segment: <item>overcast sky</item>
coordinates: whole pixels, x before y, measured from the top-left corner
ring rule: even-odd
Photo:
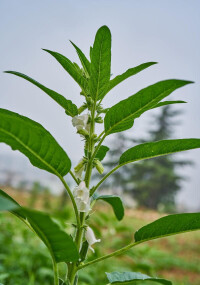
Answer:
[[[174,92],[168,99],[184,100],[189,103],[180,106],[184,112],[181,118],[182,124],[176,128],[175,138],[200,137],[200,117],[199,113],[200,99],[199,75],[200,63],[200,39],[199,35],[200,23],[200,0],[168,0],[164,1],[156,0],[83,0],[76,1],[62,0],[36,0],[32,1],[22,0],[15,1],[11,0],[0,0],[0,26],[1,42],[0,47],[1,53],[0,70],[15,70],[27,74],[50,88],[59,92],[78,105],[82,103],[79,95],[80,89],[72,79],[50,55],[40,49],[45,48],[63,53],[72,60],[78,61],[75,51],[68,40],[72,40],[88,55],[89,47],[93,42],[96,31],[101,25],[106,25],[111,29],[112,37],[112,74],[117,75],[129,68],[148,61],[156,61],[160,63],[151,67],[126,81],[109,93],[104,102],[106,106],[110,106],[135,93],[142,88],[160,80],[171,78],[193,80],[196,84],[189,85]],[[8,74],[0,73],[0,101],[1,107],[17,112],[39,122],[52,133],[74,162],[78,160],[82,153],[82,144],[74,129],[71,125],[71,119],[67,117],[62,109],[40,90],[24,80]],[[195,163],[195,168],[186,168],[181,171],[191,178],[183,183],[183,190],[178,197],[178,201],[193,207],[200,207],[200,191],[199,187],[200,177],[200,150],[192,150],[179,156],[192,159]],[[145,136],[152,111],[137,120],[135,127],[129,133],[137,137]],[[0,144],[0,156],[12,154],[11,148]]]

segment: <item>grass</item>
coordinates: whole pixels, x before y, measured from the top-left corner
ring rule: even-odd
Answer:
[[[200,265],[199,261],[200,253],[200,232],[197,231],[152,241],[140,245],[127,252],[126,255],[106,260],[86,268],[80,272],[80,285],[90,284],[101,285],[108,283],[105,276],[105,272],[120,271],[136,271],[155,276],[163,277],[173,281],[173,285],[200,285]],[[48,252],[42,242],[15,217],[7,213],[0,214],[0,283],[7,285],[49,285],[53,284],[52,267]],[[95,253],[90,252],[87,260],[91,260],[120,248],[133,240],[133,236],[135,231],[142,226],[160,217],[160,214],[152,211],[130,210],[126,210],[126,216],[120,223],[116,220],[110,207],[105,207],[105,204],[99,202],[89,221],[94,230],[97,237],[101,239],[101,243],[95,245]],[[60,214],[55,210],[57,201],[54,201],[52,210],[63,226],[69,231],[68,223],[72,222],[72,212],[69,205]],[[24,204],[26,204],[28,199],[26,195],[14,193],[13,197]],[[60,264],[59,269],[64,278],[65,264]],[[39,205],[42,205],[41,198]]]

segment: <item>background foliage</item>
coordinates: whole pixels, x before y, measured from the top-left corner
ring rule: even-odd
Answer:
[[[106,284],[106,277],[104,272],[121,271],[137,271],[154,276],[164,277],[173,281],[175,285],[189,285],[187,284],[199,285],[200,279],[200,274],[199,259],[200,249],[199,244],[200,236],[200,232],[194,232],[149,242],[134,248],[126,253],[126,255],[109,260],[104,261],[87,268],[83,271],[80,271],[80,278],[81,284],[95,284],[99,285]],[[6,285],[48,285],[53,283],[52,265],[46,248],[43,243],[16,218],[10,214],[0,213],[0,246],[1,250],[0,257],[0,282]],[[157,218],[161,217],[162,215],[153,211],[126,210],[126,215],[122,222],[117,221],[110,207],[106,207],[102,202],[98,207],[101,212],[94,211],[93,218],[92,226],[95,230],[96,235],[101,238],[101,243],[96,245],[95,257],[98,257],[105,253],[116,250],[123,244],[129,243],[133,237],[130,231],[133,232],[142,226]],[[51,196],[51,208],[54,213],[54,217],[68,229],[65,220],[72,221],[71,209],[69,204],[60,214],[56,209],[60,203],[59,199]],[[13,192],[10,193],[20,202],[24,204],[28,203],[29,198],[26,194]],[[37,208],[44,204],[44,196],[40,194],[37,201]],[[64,274],[65,266],[62,262],[59,269],[62,275]],[[89,259],[94,258],[90,252]],[[101,225],[102,231],[99,230]]]

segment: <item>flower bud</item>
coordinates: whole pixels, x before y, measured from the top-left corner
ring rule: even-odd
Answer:
[[[88,131],[85,129],[80,129],[76,132],[79,134],[84,137],[88,137],[89,135]]]
[[[99,114],[103,112],[104,109],[103,108],[100,104],[98,107],[97,105],[97,113],[99,113]]]
[[[91,107],[94,103],[93,99],[91,97],[87,97],[87,101],[88,107]]]
[[[85,237],[89,245],[89,247],[94,253],[94,249],[91,247],[94,243],[102,241],[100,239],[96,239],[96,238],[92,229],[88,226],[85,233]]]
[[[74,167],[74,171],[77,172],[81,169],[82,169],[84,165],[84,161],[85,160],[81,159],[78,164]]]
[[[80,114],[85,110],[87,109],[87,105],[85,104],[83,104],[80,108],[79,106],[78,113],[79,114]]]
[[[95,118],[95,122],[98,123],[103,123],[103,121],[102,117],[99,116]]]
[[[94,134],[90,137],[94,140],[98,139],[97,138],[97,134]]]
[[[74,167],[74,170],[76,178],[80,179],[81,181],[82,177],[82,174],[84,170],[84,166],[85,162],[84,159],[81,159],[77,165],[77,166]]]
[[[103,174],[104,170],[104,168],[101,162],[97,159],[95,159],[94,162],[94,164],[97,170],[100,174]]]

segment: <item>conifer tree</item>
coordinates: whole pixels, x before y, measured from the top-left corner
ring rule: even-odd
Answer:
[[[159,205],[163,205],[168,210],[174,209],[175,203],[175,197],[177,193],[181,188],[181,181],[186,178],[177,173],[177,169],[191,163],[190,161],[176,160],[173,155],[164,156],[164,157],[158,157],[154,159],[146,160],[136,163],[128,165],[122,169],[123,173],[121,175],[117,172],[112,176],[112,180],[107,180],[107,182],[102,186],[112,188],[116,191],[119,187],[119,185],[123,185],[123,189],[119,190],[130,193],[139,206],[144,206],[148,208],[157,209]],[[171,127],[176,125],[175,117],[180,116],[180,112],[175,110],[170,106],[164,106],[159,114],[158,114],[153,118],[149,132],[149,136],[148,140],[142,138],[138,139],[131,138],[123,133],[117,134],[111,143],[112,147],[112,151],[109,152],[109,155],[105,164],[108,168],[116,166],[118,160],[119,154],[123,153],[127,148],[139,143],[144,143],[148,141],[154,141],[170,139],[173,134],[174,129]]]

